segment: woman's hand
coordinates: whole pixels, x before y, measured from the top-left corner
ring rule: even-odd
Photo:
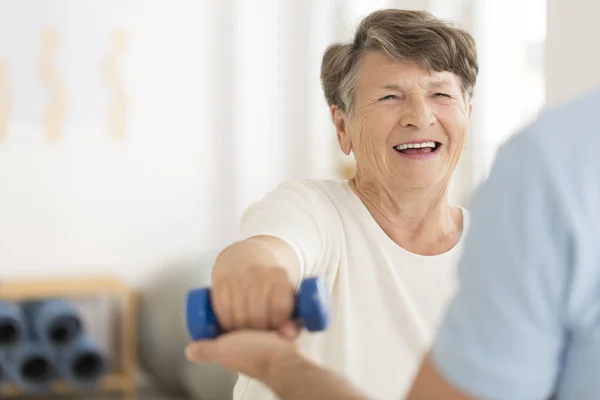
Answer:
[[[295,283],[299,278],[299,267],[296,255],[288,245],[277,238],[262,237],[248,239],[234,244],[225,249],[217,258],[212,274],[211,301],[221,328],[226,332],[242,329],[276,330],[292,317],[295,304]]]
[[[217,339],[197,342],[187,347],[186,355],[190,361],[198,362],[217,363],[222,365],[230,370],[238,372],[260,381],[270,388],[281,400],[301,400],[312,399],[335,400],[366,400],[368,399],[344,379],[304,357],[297,349],[294,340],[299,334],[299,327],[293,322],[287,322],[277,331],[272,332],[241,330],[219,336]]]
[[[293,322],[289,321],[281,326],[279,330],[270,332],[260,331],[241,330],[221,335],[217,339],[200,341],[190,344],[186,350],[186,358],[193,362],[204,362],[221,364],[227,369],[241,373],[264,382],[270,380],[277,368],[278,360],[288,360],[301,357],[296,347],[295,340],[299,333],[299,327]]]

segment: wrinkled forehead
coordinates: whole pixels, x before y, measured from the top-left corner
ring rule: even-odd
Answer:
[[[419,88],[426,89],[433,89],[444,88],[448,90],[459,90],[461,86],[459,78],[454,73],[446,71],[437,72],[428,70],[415,62],[403,61],[395,60],[382,53],[371,53],[364,56],[357,71],[356,84],[359,91],[370,91],[378,89],[389,90],[406,91]]]

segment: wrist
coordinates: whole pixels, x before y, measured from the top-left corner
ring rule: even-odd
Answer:
[[[280,352],[272,359],[264,377],[260,379],[276,393],[280,398],[287,398],[287,393],[295,391],[295,387],[298,383],[298,376],[302,375],[304,371],[308,371],[317,368],[315,364],[304,356],[294,347],[294,349],[286,352]]]
[[[213,282],[219,278],[229,276],[232,272],[238,274],[249,268],[268,269],[276,268],[286,272],[286,275],[290,276],[288,269],[284,266],[284,262],[278,258],[277,253],[263,240],[258,237],[251,237],[231,244],[220,252],[215,260],[215,264],[211,272],[211,279]]]
[[[232,271],[239,271],[246,268],[264,265],[269,262],[269,253],[261,246],[248,240],[241,240],[230,245],[225,248],[217,255],[212,272],[213,278],[228,274]]]

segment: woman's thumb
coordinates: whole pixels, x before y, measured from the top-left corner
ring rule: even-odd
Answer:
[[[216,361],[217,356],[218,352],[218,343],[215,341],[200,341],[188,345],[185,351],[185,355],[188,360],[194,362],[211,362]]]

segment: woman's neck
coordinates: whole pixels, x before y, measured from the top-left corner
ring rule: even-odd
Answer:
[[[434,255],[444,253],[456,245],[462,233],[462,212],[458,209],[449,205],[447,199],[447,186],[442,184],[438,187],[414,190],[391,190],[376,182],[364,182],[351,178],[350,183],[352,189],[365,205],[375,220],[385,233],[396,243],[403,248],[414,253],[424,255]]]

